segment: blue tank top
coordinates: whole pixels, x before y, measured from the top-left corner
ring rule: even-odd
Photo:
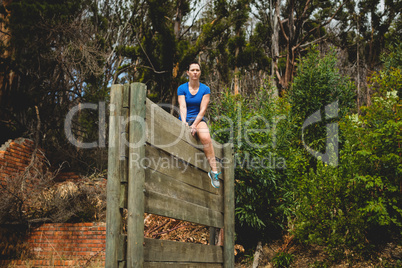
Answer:
[[[200,106],[203,96],[207,94],[210,94],[210,88],[204,84],[200,83],[199,89],[197,93],[194,95],[191,94],[189,90],[188,82],[183,84],[178,87],[177,94],[179,96],[184,94],[187,108],[187,114],[186,123],[190,120],[195,120],[200,111]],[[179,118],[181,120],[180,115]]]

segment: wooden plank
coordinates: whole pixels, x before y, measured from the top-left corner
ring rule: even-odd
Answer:
[[[121,262],[125,261],[126,260],[126,256],[127,240],[127,236],[123,234],[120,234],[119,239],[118,256],[118,261]]]
[[[224,255],[224,268],[233,268],[235,263],[234,254],[234,247],[235,225],[235,209],[234,176],[234,165],[233,144],[228,143],[224,145],[224,149],[225,169],[223,170],[224,188]]]
[[[139,166],[130,166],[128,177],[128,202],[127,225],[127,268],[139,267],[143,267],[143,257],[144,221],[143,217],[144,213],[144,190],[145,172],[143,167]],[[130,162],[132,157],[139,157],[140,160],[145,157],[145,142],[142,140],[145,135],[145,117],[146,113],[145,109],[146,93],[146,84],[136,83],[131,84],[130,101],[130,113],[129,136],[130,147],[129,150],[129,160]]]
[[[216,210],[211,209],[190,203],[176,198],[174,198],[150,191],[146,191],[145,196],[145,212],[158,215],[191,222],[202,225],[222,228],[224,223],[223,222],[223,217],[222,213]]]
[[[129,150],[128,144],[129,140],[129,136],[128,134],[129,130],[128,126],[129,126],[128,122],[129,114],[129,109],[127,108],[121,108],[121,112],[120,123],[121,124],[120,129],[120,136],[121,134],[120,141],[120,159],[122,160],[126,160],[126,162],[128,158]],[[129,167],[125,166],[123,166],[124,170],[124,174],[126,174],[121,180],[122,182],[126,182],[127,180],[127,168]],[[127,161],[125,164],[127,165]]]
[[[144,268],[162,268],[160,267],[167,268],[222,268],[223,266],[222,264],[218,263],[199,263],[189,262],[185,263],[175,262],[144,262]]]
[[[129,108],[130,102],[130,84],[124,84],[123,91],[123,97],[122,104],[122,108]]]
[[[164,151],[149,145],[146,145],[146,158],[143,164],[148,168],[152,169],[185,183],[204,190],[214,194],[219,194],[223,196],[223,188],[217,189],[212,186],[209,178],[207,173],[192,166],[171,155]],[[140,164],[136,162],[130,162],[130,166]],[[165,163],[169,162],[169,164]]]
[[[190,131],[179,119],[168,113],[156,104],[151,101],[152,100],[147,99],[147,118],[150,120],[147,122],[147,126],[150,133],[155,133],[156,130],[161,127],[163,130],[172,134],[176,137],[179,137],[183,141],[196,148],[203,150],[203,147],[200,141],[192,136]],[[220,159],[223,157],[222,151],[223,145],[213,140],[213,144],[215,151],[216,157]],[[158,145],[166,145],[160,143]],[[151,138],[151,144],[152,142],[152,135]]]
[[[120,171],[119,155],[120,143],[120,124],[119,117],[121,112],[122,94],[122,85],[113,85],[111,89],[111,103],[110,107],[109,130],[108,168],[107,195],[106,235],[106,252],[105,267],[109,267],[112,268],[117,267],[118,263],[118,254],[120,231],[122,219],[119,208],[120,190],[120,177],[119,179]]]
[[[128,157],[129,153],[128,140],[128,134],[129,130],[127,122],[129,115],[129,111],[128,105],[129,100],[125,100],[128,98],[128,85],[124,85],[123,92],[123,98],[122,102],[123,104],[121,109],[120,126],[120,175],[119,175],[121,183],[120,200],[119,204],[120,208],[127,208],[128,188]]]
[[[150,169],[146,169],[146,176],[145,187],[146,191],[150,191],[164,195],[169,197],[178,199],[194,204],[211,209],[218,211],[223,213],[223,196],[214,194],[194,187],[168,176],[164,174]]]
[[[147,142],[173,155],[178,158],[182,159],[187,162],[207,172],[211,169],[203,151],[194,147],[190,144],[174,134],[166,130],[163,126],[167,126],[169,125],[155,123],[152,132],[149,126],[150,120],[147,120]]]
[[[222,247],[218,246],[189,243],[173,241],[153,239],[145,238],[144,243],[144,260],[147,262],[195,262],[204,263],[223,263],[223,258]]]

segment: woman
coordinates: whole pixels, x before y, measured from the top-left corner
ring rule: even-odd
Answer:
[[[214,150],[209,130],[204,117],[210,98],[210,88],[204,84],[200,83],[199,79],[201,74],[200,64],[197,62],[192,62],[189,66],[187,73],[190,81],[178,87],[178,99],[180,110],[180,118],[191,129],[191,133],[193,136],[197,134],[204,148],[204,152],[212,170],[208,174],[211,180],[212,187],[220,188],[220,183],[218,177],[220,173],[218,173],[217,168]]]

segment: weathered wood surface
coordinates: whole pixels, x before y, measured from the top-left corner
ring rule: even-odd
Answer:
[[[139,267],[143,267],[144,255],[143,245],[144,237],[144,193],[145,171],[143,167],[139,166],[130,166],[128,173],[128,202],[127,225],[127,268]],[[129,140],[130,144],[129,153],[129,163],[132,157],[137,157],[141,159],[145,157],[145,140],[144,142],[146,108],[145,104],[146,98],[146,85],[139,83],[131,83],[130,102],[130,109]]]
[[[174,241],[164,240],[150,239],[146,238],[144,242],[144,262],[183,262],[216,263],[223,263],[223,258],[222,247],[218,246],[198,244],[180,242]]]
[[[164,151],[152,146],[146,146],[146,159],[143,161],[146,167],[164,174],[182,182],[215,194],[223,195],[223,188],[215,189],[217,188],[212,187],[210,180],[206,172],[199,169],[186,162],[183,161],[171,155]],[[134,161],[136,162],[130,163],[130,165],[136,164],[140,161]],[[168,163],[165,161],[169,161]]]
[[[224,156],[226,161],[225,168],[223,171],[224,187],[224,254],[224,268],[233,268],[235,263],[234,256],[234,248],[235,226],[235,221],[234,212],[235,208],[234,175],[234,167],[233,144],[224,144]]]
[[[215,210],[200,206],[175,198],[170,197],[151,191],[146,191],[145,208],[145,212],[153,214],[160,215],[176,219],[183,220],[198,224],[215,227],[223,228],[223,214],[220,212]]]
[[[145,186],[146,192],[150,191],[164,195],[168,197],[179,199],[193,204],[215,210],[223,213],[223,196],[211,193],[202,189],[197,188],[174,178],[168,176],[162,173],[150,169],[146,169],[146,177]]]
[[[122,210],[122,208],[127,208],[128,183],[128,162],[129,148],[126,144],[128,140],[129,136],[129,124],[126,123],[129,117],[130,109],[129,111],[129,106],[130,86],[126,83],[123,88],[122,102],[120,122],[120,146],[119,150],[120,162],[119,178],[120,176],[121,185],[119,206]]]
[[[119,155],[120,141],[120,123],[119,118],[121,110],[122,98],[122,93],[123,85],[113,85],[111,91],[111,105],[109,123],[109,139],[108,162],[107,200],[106,231],[106,255],[108,256],[105,261],[105,267],[110,268],[118,267],[118,256],[120,232],[120,228],[122,220],[119,207],[120,193],[120,159]]]
[[[123,234],[120,234],[118,243],[119,243],[118,257],[119,264],[121,263],[125,264],[126,263],[127,253],[127,235]]]

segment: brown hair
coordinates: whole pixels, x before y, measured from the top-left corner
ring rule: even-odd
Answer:
[[[188,66],[188,70],[190,70],[190,66],[193,64],[197,64],[200,68],[201,70],[201,67],[199,63],[200,62],[194,61],[192,61]]]

